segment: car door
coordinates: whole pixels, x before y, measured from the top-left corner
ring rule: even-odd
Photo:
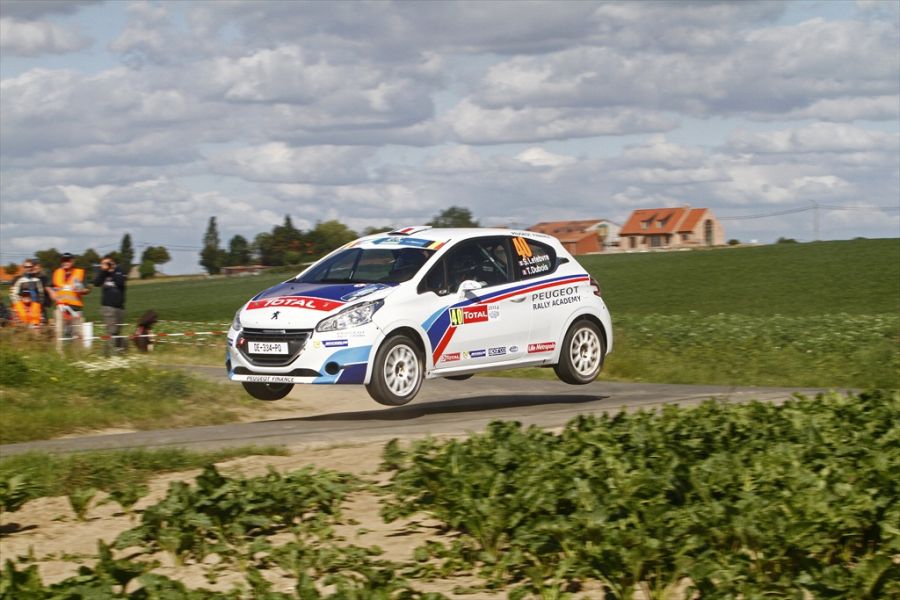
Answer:
[[[423,279],[420,290],[426,294],[435,294],[438,308],[424,326],[432,343],[435,369],[481,366],[510,360],[525,352],[531,325],[532,311],[526,295],[517,291],[509,236],[489,236],[462,241],[452,248]],[[477,289],[460,292],[462,282],[478,282]]]

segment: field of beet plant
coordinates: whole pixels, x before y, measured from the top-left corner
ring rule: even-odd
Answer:
[[[173,481],[163,499],[135,514],[134,525],[110,543],[98,542],[97,558],[72,577],[46,585],[31,557],[7,558],[0,579],[0,598],[316,599],[438,599],[448,595],[429,590],[431,582],[465,576],[470,584],[452,590],[452,595],[519,598],[732,598],[896,598],[900,593],[900,438],[898,393],[875,393],[798,398],[779,406],[767,403],[731,405],[709,401],[698,407],[572,419],[558,434],[509,422],[495,422],[484,432],[458,440],[392,441],[383,450],[381,482],[313,467],[255,477],[228,477],[210,465],[192,482]],[[362,493],[378,494],[384,521],[426,516],[443,535],[412,549],[406,561],[383,559],[379,548],[352,545],[334,531],[349,520],[342,511],[346,500]],[[211,585],[226,573],[239,573],[240,579],[227,591],[192,587],[158,571],[160,554],[176,565],[200,565]],[[0,491],[4,510],[15,510],[28,499],[28,481],[7,479]],[[128,511],[136,498],[116,499]]]
[[[65,459],[48,455],[0,457],[0,540],[28,530],[29,505],[66,496],[76,520],[89,519],[99,497],[119,505],[131,524],[78,560],[78,575],[48,578],[41,570],[45,555],[3,556],[0,600],[97,598],[170,599],[372,599],[455,598],[625,599],[900,598],[900,247],[900,239],[781,245],[708,251],[578,257],[601,284],[613,317],[617,343],[600,380],[819,387],[854,390],[792,400],[784,404],[707,402],[697,407],[576,418],[556,433],[500,421],[464,438],[390,442],[383,449],[381,472],[364,474],[309,467],[257,476],[232,475],[214,465],[226,456],[87,455]],[[4,336],[0,354],[0,436],[4,443],[66,435],[89,426],[150,428],[234,421],[249,401],[235,386],[222,387],[164,367],[179,363],[222,363],[221,335],[162,337],[152,355],[130,356],[121,368],[86,369],[97,356],[71,348],[58,357],[36,342],[21,344]],[[173,333],[221,329],[237,307],[254,293],[286,277],[283,273],[250,278],[162,282],[134,286],[128,293],[131,321],[151,307],[164,319],[159,331]],[[357,525],[350,507],[362,497],[380,505],[380,528],[397,527],[394,538],[428,533],[402,559],[373,545],[355,544],[342,532]],[[204,465],[204,470],[146,498],[148,477],[189,467]],[[207,586],[180,576],[180,567],[203,572]],[[523,377],[553,377],[547,369],[508,372]]]

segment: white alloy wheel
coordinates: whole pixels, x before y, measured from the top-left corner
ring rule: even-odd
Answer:
[[[415,353],[410,347],[404,344],[399,344],[391,348],[384,361],[384,381],[391,392],[396,395],[402,397],[409,395],[417,386],[420,380],[419,367],[419,362]]]
[[[601,360],[602,346],[598,335],[593,328],[585,327],[577,329],[572,337],[569,348],[572,366],[575,372],[582,377],[586,377],[597,374]]]
[[[558,362],[554,367],[556,374],[563,382],[574,385],[583,385],[594,381],[602,368],[605,356],[605,342],[600,327],[589,319],[579,319],[568,329],[564,337]]]

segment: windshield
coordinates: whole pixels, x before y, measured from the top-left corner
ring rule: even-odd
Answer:
[[[351,248],[340,252],[324,260],[294,280],[300,283],[397,283],[406,281],[413,277],[435,252],[432,250],[419,248],[375,249]]]

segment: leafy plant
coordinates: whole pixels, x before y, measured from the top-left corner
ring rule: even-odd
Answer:
[[[95,497],[97,492],[96,488],[78,488],[70,491],[67,496],[71,508],[79,521],[85,521],[88,510],[92,501]]]
[[[31,488],[33,487],[24,474],[19,474],[8,477],[0,477],[0,515],[4,512],[12,512],[16,511],[30,499]]]

